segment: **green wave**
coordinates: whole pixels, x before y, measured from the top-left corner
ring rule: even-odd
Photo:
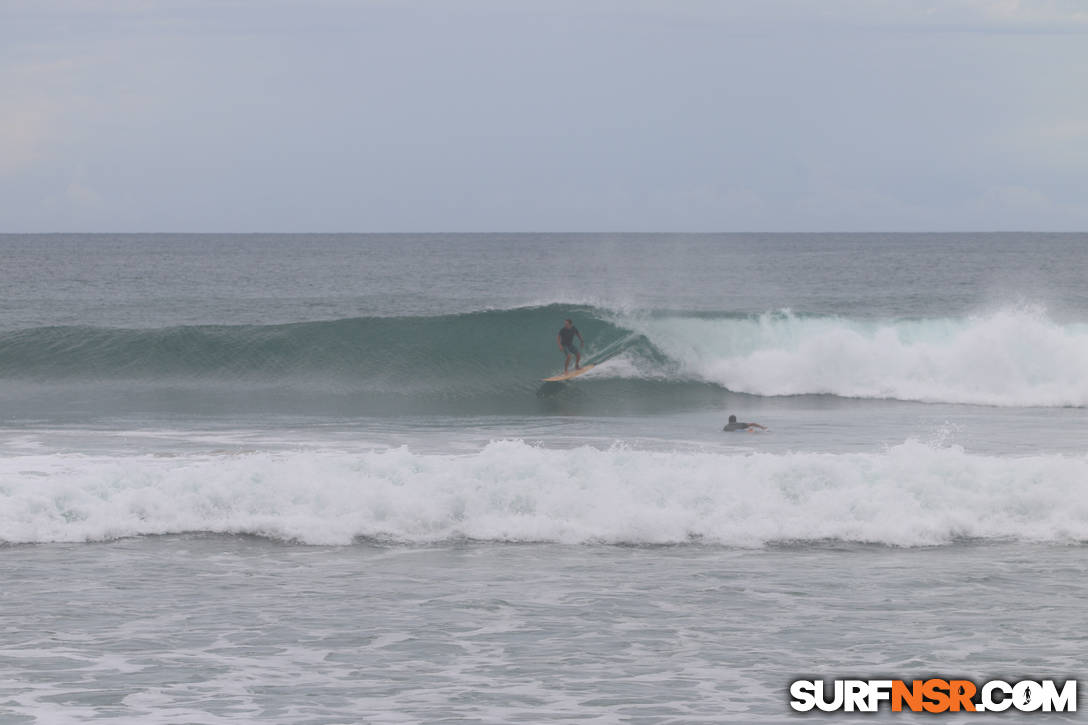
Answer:
[[[9,414],[25,416],[54,409],[81,410],[90,415],[147,411],[193,413],[254,412],[332,415],[597,413],[648,412],[708,404],[725,392],[713,384],[677,381],[659,375],[647,380],[596,376],[571,384],[542,383],[541,379],[562,370],[564,359],[555,338],[565,318],[572,318],[585,339],[584,364],[620,355],[660,370],[670,362],[648,339],[613,321],[611,312],[591,307],[547,306],[421,317],[370,317],[264,326],[192,326],[151,329],[44,327],[0,334],[0,398],[7,399]]]
[[[0,334],[0,377],[39,380],[263,380],[289,383],[293,380],[338,381],[350,387],[369,382],[378,388],[440,390],[448,387],[514,385],[556,373],[564,360],[556,344],[556,334],[566,317],[573,317],[586,340],[585,362],[592,362],[634,346],[653,355],[649,342],[608,321],[599,309],[552,306],[422,317],[370,317],[264,326],[191,326],[156,329],[127,329],[84,327],[41,327]]]

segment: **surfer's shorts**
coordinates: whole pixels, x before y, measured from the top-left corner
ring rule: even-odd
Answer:
[[[572,355],[578,355],[578,351],[577,351],[572,343],[568,344],[565,344],[562,346],[566,353]]]

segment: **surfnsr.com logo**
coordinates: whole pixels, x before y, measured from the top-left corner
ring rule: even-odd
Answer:
[[[1060,686],[1053,680],[1027,680],[1011,683],[1001,680],[992,680],[979,685],[969,680],[932,678],[925,680],[834,680],[826,684],[824,680],[797,680],[790,684],[790,705],[795,711],[806,712],[817,710],[825,712],[876,712],[886,703],[894,713],[903,711],[936,713],[953,712],[1000,712],[1012,709],[1022,712],[1075,712],[1077,708],[1077,680],[1066,680]]]

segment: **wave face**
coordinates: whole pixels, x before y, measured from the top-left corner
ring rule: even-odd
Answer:
[[[318,379],[357,386],[367,382],[384,389],[455,391],[459,389],[517,385],[562,363],[554,338],[570,308],[554,306],[422,317],[375,317],[261,326],[189,326],[144,330],[80,327],[35,328],[0,335],[0,377],[45,380],[84,379],[119,380],[205,379],[279,381]],[[625,333],[591,311],[582,311],[587,319],[580,322],[583,332],[593,336],[597,349],[619,342]]]
[[[361,453],[319,451],[173,457],[102,457],[72,454],[28,455],[4,459],[0,490],[0,540],[10,543],[98,541],[130,536],[196,532],[245,534],[316,545],[346,545],[361,539],[409,543],[473,540],[508,542],[617,543],[647,545],[698,543],[745,547],[832,540],[900,546],[944,545],[967,539],[1088,542],[1088,458],[1051,455],[1017,458],[986,457],[910,441],[880,453],[830,454],[823,453],[749,454],[654,452],[621,448],[542,449],[519,441],[499,441],[471,454],[422,454],[403,448]]]
[[[1014,308],[969,318],[873,321],[780,312],[753,316],[705,313],[639,313],[552,305],[424,317],[362,318],[277,325],[179,327],[143,330],[79,327],[35,328],[0,334],[0,382],[93,385],[225,391],[232,386],[383,399],[391,412],[426,406],[426,401],[489,399],[499,409],[539,392],[558,393],[565,389],[541,390],[539,380],[562,367],[554,337],[564,317],[572,316],[588,341],[587,361],[616,356],[609,364],[581,379],[580,388],[606,398],[639,400],[650,409],[684,399],[712,398],[727,391],[763,396],[821,394],[848,397],[1008,406],[1087,406],[1088,396],[1088,324],[1058,324],[1040,310]]]

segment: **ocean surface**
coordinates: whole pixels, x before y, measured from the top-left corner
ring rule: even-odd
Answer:
[[[1088,680],[1088,234],[1000,234],[474,235],[0,235],[0,723],[272,723],[772,723],[853,720],[859,715],[801,715],[788,707],[793,679],[922,678]],[[585,338],[584,359],[602,365],[570,383],[542,383],[564,367],[555,334],[569,316]],[[1076,714],[945,714],[941,722],[1083,722],[1084,692]],[[729,414],[769,427],[765,433],[722,433]],[[928,722],[934,717],[884,711],[866,721]]]

